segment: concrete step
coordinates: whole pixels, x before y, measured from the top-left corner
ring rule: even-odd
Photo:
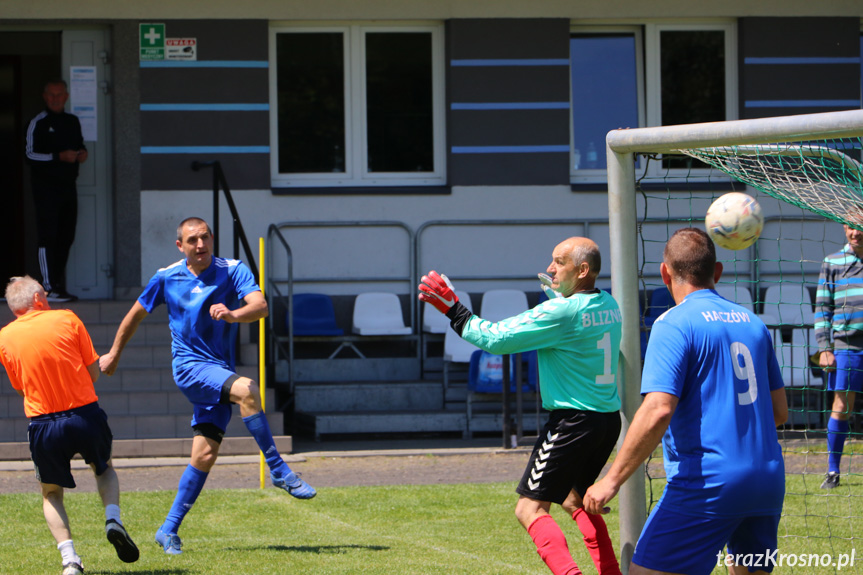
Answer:
[[[121,458],[183,457],[188,457],[191,451],[192,439],[186,438],[127,440],[114,438],[112,449],[112,458]],[[220,456],[243,455],[254,455],[259,453],[258,447],[251,435],[243,437],[225,437],[220,447]],[[29,444],[25,441],[0,443],[0,461],[22,461],[30,459]],[[282,456],[293,452],[293,440],[291,436],[274,436],[276,446]]]
[[[470,419],[466,435],[467,439],[471,437],[473,433],[481,433],[500,432],[503,428],[503,421],[502,414],[498,412],[496,413],[474,413]],[[523,415],[522,425],[523,431],[527,434],[535,435],[539,432],[548,420],[548,412],[540,412],[538,425],[535,412],[530,412]],[[516,418],[513,413],[513,420]]]
[[[346,358],[324,359],[294,359],[294,382],[363,381],[393,381],[420,380],[420,359],[416,357],[397,357],[395,358]],[[276,381],[291,381],[288,375],[289,363],[285,360],[279,360],[276,364]]]
[[[295,412],[343,412],[429,410],[443,410],[443,391],[440,382],[414,382],[336,382],[304,383],[295,385]]]
[[[115,439],[167,439],[192,437],[191,422],[192,409],[186,400],[185,411],[172,413],[128,414],[120,414],[106,410],[108,421]],[[21,414],[0,419],[0,442],[27,442],[27,428],[29,420]],[[234,405],[234,413],[225,435],[227,437],[249,436],[248,432],[241,420],[238,407]],[[280,435],[284,433],[284,414],[280,412],[268,412],[267,417],[272,433]]]
[[[324,435],[336,434],[379,433],[393,434],[406,433],[432,433],[455,432],[464,434],[466,430],[466,414],[462,412],[428,411],[405,411],[401,412],[366,412],[344,413],[297,413],[294,418],[295,424],[302,431],[318,440]]]

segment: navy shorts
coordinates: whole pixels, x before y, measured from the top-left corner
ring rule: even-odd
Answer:
[[[621,421],[619,412],[604,413],[578,410],[553,410],[536,443],[524,474],[516,490],[519,494],[534,500],[562,504],[573,489],[583,497],[586,491],[596,480],[608,460],[620,434]]]
[[[847,350],[836,350],[834,353],[836,361],[836,370],[829,372],[827,384],[827,389],[833,391],[849,391],[860,392],[863,388],[863,352]]]
[[[639,566],[653,570],[692,575],[709,575],[724,557],[720,553],[727,543],[729,556],[746,557],[737,563],[748,567],[750,572],[761,570],[772,573],[771,557],[777,548],[777,532],[780,515],[744,517],[696,516],[684,514],[664,508],[661,500],[650,514],[638,540],[632,561]]]
[[[32,459],[34,463],[37,479],[42,483],[58,485],[65,488],[75,488],[76,484],[72,475],[70,462],[75,454],[80,454],[86,463],[94,466],[97,475],[104,473],[111,457],[113,437],[104,411],[96,402],[67,411],[42,415],[31,418],[28,428],[28,435]]]
[[[193,428],[201,424],[210,424],[215,426],[224,433],[232,415],[232,407],[230,401],[230,387],[240,376],[225,368],[214,364],[199,362],[201,363],[186,364],[174,370],[175,381],[179,388],[193,405],[193,415],[191,423]]]

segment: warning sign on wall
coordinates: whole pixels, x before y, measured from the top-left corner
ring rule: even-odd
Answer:
[[[196,38],[165,38],[165,60],[182,60],[193,61],[197,60],[197,42]]]

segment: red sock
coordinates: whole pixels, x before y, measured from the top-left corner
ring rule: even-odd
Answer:
[[[608,532],[607,527],[602,516],[588,513],[582,508],[578,508],[572,516],[582,533],[585,544],[600,575],[622,575]]]
[[[569,552],[565,536],[551,515],[542,515],[533,522],[528,528],[528,533],[537,547],[537,552],[550,569],[554,575],[583,575]]]

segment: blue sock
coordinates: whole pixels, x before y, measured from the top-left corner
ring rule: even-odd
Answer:
[[[259,412],[250,416],[241,418],[245,425],[256,441],[271,471],[278,477],[283,477],[291,472],[290,468],[283,460],[276,447],[264,412]]]
[[[186,514],[190,510],[200,493],[209,474],[199,470],[189,464],[181,477],[178,488],[178,492],[161,530],[166,533],[176,533]]]
[[[849,422],[846,420],[839,420],[831,417],[828,422],[827,429],[827,444],[829,453],[828,458],[828,471],[839,473],[840,469],[840,462],[844,448],[844,444],[849,431]]]

